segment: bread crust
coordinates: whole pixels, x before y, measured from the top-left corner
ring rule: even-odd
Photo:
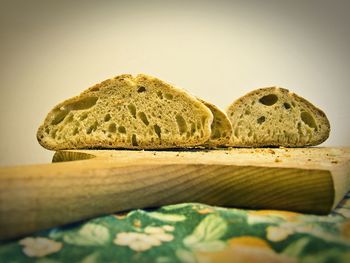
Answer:
[[[211,134],[210,138],[206,144],[206,146],[211,147],[223,147],[230,143],[230,141],[232,133],[232,128],[231,123],[226,114],[226,113],[219,108],[215,105],[202,99],[199,99],[202,103],[210,109],[213,115],[213,121],[211,125]]]

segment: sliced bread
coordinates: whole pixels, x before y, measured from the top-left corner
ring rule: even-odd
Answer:
[[[213,121],[211,125],[211,134],[210,138],[206,144],[207,146],[212,147],[217,147],[224,146],[228,144],[229,144],[232,133],[232,127],[230,122],[225,112],[224,112],[216,106],[213,104],[203,100],[204,99],[199,99],[202,103],[210,109],[213,115]]]
[[[78,96],[69,99],[59,104],[50,111],[37,133],[37,139],[42,146],[52,150],[94,148],[119,148],[150,149],[188,147],[202,145],[209,140],[211,133],[211,127],[213,116],[210,110],[201,102],[183,90],[150,76],[140,74],[135,77],[126,74],[109,79],[86,90]]]
[[[231,122],[233,129],[230,146],[243,147],[280,146],[289,147],[298,147],[318,145],[323,142],[328,138],[330,131],[330,124],[324,112],[316,107],[305,99],[285,89],[277,87],[269,87],[255,90],[238,99],[228,107],[227,114]]]

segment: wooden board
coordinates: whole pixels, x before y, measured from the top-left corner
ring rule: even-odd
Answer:
[[[309,213],[328,214],[350,188],[350,148],[283,148],[235,149],[174,151],[87,150],[57,152],[54,156],[52,164],[35,165],[0,168],[0,240],[16,237],[42,229],[65,224],[100,215],[137,208],[152,207],[183,202],[198,202],[221,206],[261,209],[278,209]]]

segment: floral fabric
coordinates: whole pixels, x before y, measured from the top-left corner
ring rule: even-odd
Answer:
[[[33,262],[44,263],[73,262],[91,263],[96,262],[116,262],[120,263],[141,262],[169,263],[174,262],[196,263],[229,262],[350,262],[350,196],[349,194],[332,214],[325,216],[316,216],[284,211],[266,210],[248,210],[217,207],[194,203],[171,205],[151,210],[137,210],[95,218],[84,222],[40,232],[28,237],[6,243],[0,244],[0,262]]]

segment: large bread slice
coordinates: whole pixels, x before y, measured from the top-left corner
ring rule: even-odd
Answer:
[[[156,78],[144,75],[133,76],[129,75],[121,75],[107,80],[88,89],[76,97],[71,98],[59,104],[50,111],[43,123],[38,129],[37,136],[39,143],[45,148],[54,150],[90,148],[124,148],[147,149],[190,147],[204,144],[210,138],[213,116],[210,110],[201,102],[183,90],[174,87]]]
[[[228,107],[227,113],[233,128],[233,132],[230,145],[240,147],[282,146],[287,147],[297,147],[317,145],[323,142],[328,138],[330,130],[330,124],[324,112],[317,108],[305,99],[293,93],[289,92],[289,90],[277,87],[269,87],[255,90],[238,99]]]
[[[230,122],[225,112],[224,112],[216,106],[213,104],[203,100],[204,99],[199,99],[202,103],[210,109],[212,113],[214,118],[212,123],[211,126],[211,134],[210,138],[206,144],[207,146],[212,147],[216,147],[225,146],[229,144],[232,133],[232,127]]]

